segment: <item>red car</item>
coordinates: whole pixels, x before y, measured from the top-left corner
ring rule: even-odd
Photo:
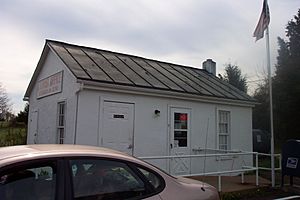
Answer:
[[[15,200],[36,200],[67,200],[71,199],[82,200],[121,200],[130,199],[135,200],[139,199],[156,200],[199,200],[204,199],[208,200],[219,199],[218,191],[213,187],[204,183],[190,179],[173,177],[165,173],[153,166],[145,162],[125,154],[112,150],[98,147],[74,145],[27,145],[21,146],[4,147],[0,148],[0,199]]]

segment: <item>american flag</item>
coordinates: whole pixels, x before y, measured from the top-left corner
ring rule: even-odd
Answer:
[[[253,37],[256,37],[256,41],[264,37],[264,32],[265,30],[268,26],[270,21],[270,17],[269,8],[267,2],[267,0],[264,0],[263,5],[262,14],[261,12],[260,18],[253,34]]]

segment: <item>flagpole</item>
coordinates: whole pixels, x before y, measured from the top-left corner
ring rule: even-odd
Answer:
[[[269,86],[269,94],[270,112],[270,122],[271,138],[271,142],[270,140],[271,146],[271,173],[272,187],[275,187],[275,173],[274,154],[274,137],[273,118],[273,109],[272,90],[272,82],[271,73],[270,54],[269,35],[269,26],[267,26],[266,31],[266,41],[267,59],[268,74]]]

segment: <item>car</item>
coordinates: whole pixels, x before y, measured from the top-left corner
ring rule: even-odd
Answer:
[[[208,184],[187,178],[171,176],[156,167],[141,160],[120,152],[105,148],[91,146],[77,145],[69,145],[42,144],[38,145],[25,145],[6,147],[0,147],[0,199],[17,200],[25,199],[28,200],[32,199],[45,200],[67,200],[71,199],[80,200],[123,200],[127,199],[166,200],[198,200],[202,199],[209,200],[219,199],[219,195],[216,189]]]

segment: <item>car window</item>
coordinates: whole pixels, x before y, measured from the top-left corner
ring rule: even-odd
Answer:
[[[35,199],[50,200],[55,199],[56,177],[56,170],[53,163],[52,165],[35,166],[21,167],[15,169],[11,169],[6,172],[2,172],[0,175],[0,199],[18,200],[21,199]]]
[[[144,183],[128,165],[122,162],[115,161],[111,160],[93,160],[91,159],[81,160],[75,159],[77,160],[71,160],[70,163],[73,176],[74,198],[79,199],[130,199],[138,197],[142,197],[150,193],[148,192]]]
[[[162,185],[163,184],[161,180],[158,176],[151,172],[147,170],[142,168],[138,168],[144,175],[152,186],[156,189],[160,188]]]

